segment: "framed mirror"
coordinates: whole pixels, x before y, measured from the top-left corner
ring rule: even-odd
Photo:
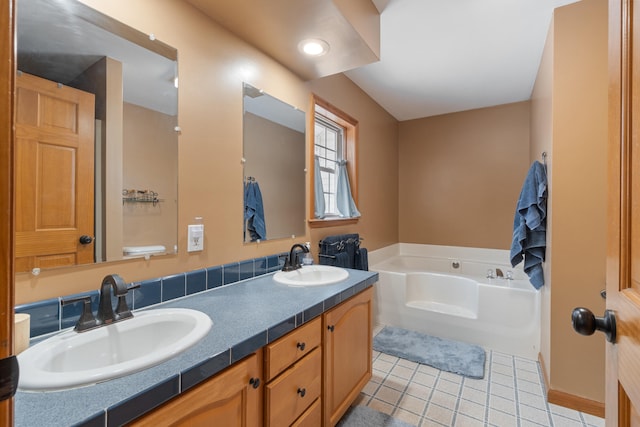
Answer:
[[[243,143],[244,175],[243,190],[244,198],[243,239],[245,243],[304,235],[306,230],[305,223],[305,164],[306,142],[305,129],[306,121],[304,112],[246,83],[243,86]]]
[[[16,199],[16,272],[58,267],[177,252],[177,131],[177,50],[84,5],[76,0],[17,0],[17,30]]]

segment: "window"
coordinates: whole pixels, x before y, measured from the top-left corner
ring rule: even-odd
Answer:
[[[323,227],[357,222],[359,213],[355,208],[357,201],[356,147],[358,122],[354,119],[320,98],[314,96],[313,126],[314,130],[313,150],[314,156],[312,160],[313,170],[311,177],[312,195],[322,192],[322,200],[324,204],[324,214],[320,217],[316,216],[316,209],[315,196],[311,196],[311,215],[310,226],[315,227]],[[355,211],[357,215],[349,216],[342,215],[338,208],[337,188],[338,184],[339,166],[342,161],[346,161],[346,169]],[[322,184],[321,189],[315,183],[319,180]]]
[[[336,203],[337,182],[338,174],[338,162],[345,159],[343,135],[345,130],[337,124],[316,113],[315,118],[314,147],[314,152],[318,162],[316,166],[320,166],[320,174],[322,181],[322,187],[324,199],[325,213],[326,216],[339,216]]]

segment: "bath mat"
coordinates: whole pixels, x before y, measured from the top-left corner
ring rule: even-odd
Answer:
[[[484,378],[485,350],[479,346],[441,338],[399,328],[386,326],[383,330],[374,337],[373,349],[380,352],[431,366],[437,369],[454,373],[471,378],[479,379]]]
[[[414,426],[398,419],[394,418],[387,414],[378,411],[369,407],[360,405],[356,405],[349,408],[345,414],[335,427],[414,427]]]

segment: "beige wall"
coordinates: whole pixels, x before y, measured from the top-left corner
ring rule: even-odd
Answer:
[[[553,162],[552,149],[553,127],[553,107],[552,103],[553,83],[553,63],[554,19],[553,17],[549,28],[543,54],[533,90],[531,100],[531,118],[530,122],[531,130],[530,158],[537,158],[543,152],[547,153],[547,178],[550,185],[553,181]],[[553,222],[549,217],[553,211],[553,199],[548,196],[547,203],[548,218],[547,223],[547,237],[546,260],[543,266],[545,286],[540,289],[541,297],[541,331],[540,358],[545,365],[543,369],[549,369],[546,365],[550,359],[550,333],[551,329],[550,300],[551,295],[550,288],[550,271],[552,266],[553,248],[549,245]]]
[[[585,306],[600,316],[606,307],[598,292],[605,287],[607,163],[607,0],[583,0],[577,3],[557,9],[534,91],[532,106],[532,146],[550,153],[548,163],[550,181],[549,192],[549,215],[548,244],[551,249],[547,254],[546,273],[547,284],[543,292],[543,332],[541,357],[547,373],[551,390],[568,393],[598,402],[604,402],[604,336],[583,337],[572,331],[570,316],[573,307]]]
[[[123,236],[120,251],[122,255],[122,246],[164,245],[171,252],[176,241],[177,205],[177,156],[176,135],[174,130],[176,118],[171,116],[136,105],[124,103],[123,135],[123,189],[150,190],[158,193],[159,203],[122,203],[119,199],[116,203],[122,207]],[[111,232],[106,242],[115,233]]]
[[[254,177],[260,188],[263,201],[267,238],[271,239],[287,237],[294,235],[304,235],[305,231],[306,199],[304,171],[306,159],[305,134],[245,111],[244,116],[244,128],[243,149],[245,161],[244,166],[244,177]],[[251,241],[251,236],[248,231],[244,236],[247,242]]]
[[[510,249],[514,211],[523,181],[529,166],[529,101],[402,122],[399,126],[399,159],[400,163],[399,188],[400,242],[503,249]]]
[[[338,76],[306,83],[274,61],[234,36],[181,0],[165,0],[160,8],[155,0],[116,1],[84,0],[87,4],[176,48],[179,56],[179,124],[182,130],[179,140],[179,181],[178,256],[153,257],[150,261],[130,260],[97,265],[45,271],[36,277],[26,273],[16,275],[16,304],[98,288],[103,276],[116,272],[129,282],[286,251],[295,242],[312,241],[313,251],[317,251],[317,240],[325,235],[346,231],[344,227],[306,232],[306,236],[247,245],[242,243],[242,134],[242,83],[246,82],[304,111],[308,111],[311,90],[360,121],[359,181],[360,191],[358,204],[363,216],[357,225],[345,228],[363,234],[366,248],[375,249],[397,242],[397,122],[346,77]],[[205,251],[190,254],[186,252],[186,226],[197,216],[202,216],[205,226]]]

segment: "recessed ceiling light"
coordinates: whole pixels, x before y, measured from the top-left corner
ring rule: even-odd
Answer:
[[[329,51],[329,45],[326,41],[319,39],[307,39],[299,42],[299,47],[300,51],[310,56],[321,56],[325,54]]]

